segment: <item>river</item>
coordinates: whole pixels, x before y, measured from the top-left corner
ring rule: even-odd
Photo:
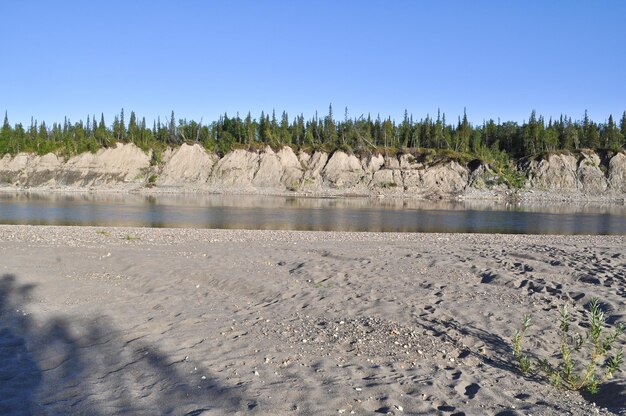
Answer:
[[[626,206],[590,204],[529,204],[486,201],[427,201],[386,198],[311,198],[268,196],[215,195],[158,195],[152,196],[129,194],[88,193],[0,193],[0,224],[70,225],[219,228],[345,231],[481,233],[626,235]]]

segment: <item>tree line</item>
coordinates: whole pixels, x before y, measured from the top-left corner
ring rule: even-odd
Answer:
[[[258,118],[253,118],[249,112],[245,117],[222,115],[218,120],[208,123],[184,119],[176,120],[173,110],[169,120],[155,119],[150,127],[143,116],[140,120],[132,110],[127,120],[123,108],[110,124],[105,123],[104,115],[87,117],[86,121],[72,122],[66,117],[62,123],[56,122],[51,125],[32,119],[28,127],[20,123],[11,126],[6,111],[0,135],[0,154],[27,152],[42,154],[53,152],[68,156],[109,147],[118,142],[134,144],[145,150],[156,149],[188,143],[200,143],[208,150],[223,154],[236,147],[255,148],[267,145],[274,147],[285,145],[299,148],[369,152],[378,150],[397,151],[421,148],[445,150],[487,159],[496,157],[520,158],[558,150],[595,149],[618,150],[626,148],[626,110],[618,122],[610,114],[607,121],[600,123],[590,120],[586,111],[581,121],[565,116],[548,120],[532,111],[528,120],[520,124],[512,121],[489,120],[477,125],[469,124],[466,112],[451,124],[439,110],[436,117],[427,116],[417,120],[406,111],[401,121],[367,115],[351,118],[346,107],[343,119],[336,119],[331,105],[326,115],[305,119],[302,114],[291,119],[285,111],[280,114],[262,112]]]

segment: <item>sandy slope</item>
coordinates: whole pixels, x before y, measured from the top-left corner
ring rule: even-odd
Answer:
[[[626,321],[626,247],[624,237],[590,237],[338,233],[0,226],[0,414],[189,414],[398,414],[483,415],[582,415],[626,412],[626,373],[622,373],[597,396],[598,406],[577,393],[563,393],[531,377],[524,377],[513,367],[509,341],[523,314],[531,311],[535,322],[529,344],[535,353],[545,356],[554,337],[550,327],[556,320],[556,306],[566,303],[574,309],[578,326],[583,306],[594,294],[605,300],[608,319]]]
[[[320,150],[308,153],[302,149],[296,154],[291,147],[285,146],[276,151],[267,146],[262,150],[235,149],[220,157],[197,144],[185,144],[165,151],[156,159],[133,144],[116,143],[113,147],[101,149],[92,154],[88,152],[65,159],[54,154],[39,155],[27,153],[0,156],[0,191],[77,191],[163,193],[207,192],[224,194],[326,196],[387,196],[429,199],[451,198],[488,199],[518,199],[536,201],[593,201],[623,204],[626,196],[626,153],[600,154],[587,150],[574,153],[561,152],[534,159],[520,160],[517,167],[525,182],[523,189],[511,188],[505,185],[509,180],[498,175],[487,166],[473,161],[468,164],[425,154],[382,154],[358,155],[341,151],[329,153]]]

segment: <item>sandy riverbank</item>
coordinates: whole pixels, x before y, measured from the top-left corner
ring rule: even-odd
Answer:
[[[0,414],[174,414],[178,415],[225,414],[336,414],[547,415],[582,415],[626,412],[626,374],[622,372],[596,396],[597,406],[578,393],[564,393],[519,373],[513,365],[509,342],[524,313],[533,313],[535,323],[528,343],[541,357],[552,351],[556,335],[549,329],[558,321],[557,306],[568,303],[578,324],[585,304],[594,295],[604,300],[610,321],[626,321],[626,242],[624,237],[335,233],[298,232],[0,226]]]

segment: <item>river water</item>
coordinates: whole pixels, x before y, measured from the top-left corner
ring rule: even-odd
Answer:
[[[385,198],[307,198],[264,196],[218,195],[158,195],[154,196],[119,194],[0,193],[0,224],[74,225],[217,228],[343,231],[492,233],[551,234],[611,234],[626,235],[626,206],[583,204],[523,204],[487,201],[426,201]]]

